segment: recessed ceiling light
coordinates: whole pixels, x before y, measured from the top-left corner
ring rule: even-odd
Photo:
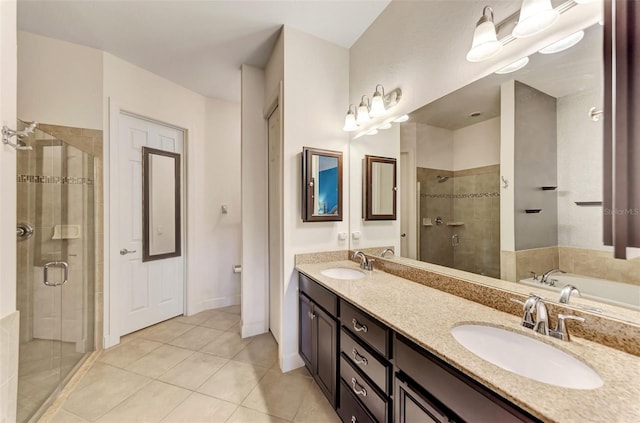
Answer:
[[[395,119],[394,118],[394,122],[400,123],[405,122],[409,120],[409,116],[405,114]]]
[[[526,66],[529,62],[529,57],[524,57],[506,66],[495,72],[497,74],[506,74],[514,72],[519,70]]]
[[[581,30],[547,46],[539,51],[539,53],[544,54],[551,54],[560,52],[572,47],[582,40],[584,36],[584,31]]]
[[[474,112],[469,115],[471,117],[477,117],[481,115],[481,112]]]

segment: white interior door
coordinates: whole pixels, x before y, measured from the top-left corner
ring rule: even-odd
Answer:
[[[119,271],[112,273],[112,277],[118,278],[119,292],[119,333],[123,335],[143,328],[181,314],[184,310],[184,256],[146,262],[142,263],[142,194],[142,147],[145,146],[181,154],[181,160],[183,165],[184,134],[181,130],[129,115],[121,112],[119,118],[118,154],[117,179],[119,198],[118,215],[111,217],[111,227],[116,231],[119,241],[116,245],[112,245],[111,262],[117,261]]]
[[[269,327],[276,341],[280,343],[281,295],[283,282],[282,271],[282,220],[281,216],[282,194],[282,148],[280,128],[280,110],[277,106],[268,118],[268,153],[269,165],[268,169],[269,209],[269,306]]]

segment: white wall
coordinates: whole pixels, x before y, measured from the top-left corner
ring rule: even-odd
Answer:
[[[105,52],[104,57],[104,93],[105,127],[108,127],[108,100],[128,111],[186,129],[187,133],[186,151],[187,157],[187,211],[186,215],[187,237],[187,314],[193,314],[206,309],[239,303],[240,285],[236,274],[232,273],[232,265],[241,262],[240,253],[241,236],[240,231],[240,104],[209,99]],[[221,203],[229,204],[229,214],[221,214]],[[118,245],[110,245],[110,249],[119,249]],[[110,328],[105,327],[105,334],[110,333]]]
[[[12,148],[0,145],[0,213],[0,422],[12,422],[16,420],[16,408],[18,369],[19,314],[16,310],[16,240],[15,236],[16,216],[16,152]],[[0,1],[0,125],[6,125],[13,129],[16,129],[16,86],[17,76],[16,5],[16,1]]]
[[[280,365],[284,372],[303,364],[298,354],[297,274],[294,270],[294,255],[299,253],[347,249],[349,243],[338,240],[338,232],[349,232],[349,185],[343,182],[344,221],[301,223],[301,153],[304,146],[321,148],[343,152],[343,163],[349,163],[349,136],[342,130],[345,110],[348,105],[349,79],[349,53],[346,49],[288,27],[284,27],[284,158],[284,280],[282,326],[280,349]],[[349,166],[343,166],[343,181],[349,181]]]
[[[350,248],[354,250],[372,247],[392,246],[395,251],[400,251],[400,233],[401,199],[399,163],[400,157],[400,125],[396,123],[389,129],[381,130],[375,135],[365,135],[351,141],[350,146],[350,184],[351,188],[350,203]],[[396,220],[372,221],[364,221],[363,216],[363,160],[365,155],[372,155],[397,159],[396,177],[398,182]],[[359,232],[360,239],[355,239],[353,235]]]
[[[265,71],[243,64],[242,69],[242,116],[241,120],[242,130],[242,151],[241,156],[242,168],[242,336],[244,337],[266,332],[268,328],[268,215],[266,212],[268,202],[267,169],[267,141],[266,126],[263,114],[263,108],[265,100]]]
[[[424,124],[417,124],[417,138],[416,143],[417,147],[416,165],[417,167],[447,170],[454,170],[453,141],[453,131],[446,129]]]
[[[500,118],[496,117],[482,122],[452,131],[453,133],[453,170],[457,171],[498,164],[500,163]]]
[[[96,129],[102,129],[102,83],[103,51],[22,31],[18,31],[18,82],[20,89],[18,100],[18,115],[21,119],[66,126]]]
[[[504,189],[504,181],[501,180],[500,205],[500,218],[501,228],[500,235],[501,251],[515,251],[515,194],[514,190],[515,170],[515,81],[511,80],[506,82],[501,85],[501,127],[500,138],[501,136],[500,149],[501,177],[508,181],[508,187]],[[505,270],[505,265],[501,262],[501,268]]]

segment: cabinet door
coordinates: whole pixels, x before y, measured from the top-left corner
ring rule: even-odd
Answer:
[[[337,368],[338,340],[338,326],[337,321],[314,304],[312,309],[314,336],[314,356],[312,361],[313,365],[313,376],[316,381],[334,408],[336,407],[337,389]]]
[[[447,423],[452,421],[431,401],[422,394],[413,388],[411,384],[397,377],[395,379],[396,391],[395,400],[395,423]]]
[[[299,294],[299,353],[305,364],[311,373],[313,372],[312,365],[313,343],[312,324],[313,320],[312,319],[313,313],[312,308],[312,304],[309,298],[303,294]]]

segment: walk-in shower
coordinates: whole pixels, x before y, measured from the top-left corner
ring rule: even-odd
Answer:
[[[20,141],[32,149],[17,151],[17,307],[20,312],[19,378],[18,385],[18,423],[37,419],[89,352],[94,350],[95,229],[94,222],[94,156],[36,128],[30,135],[22,137]],[[25,124],[20,122],[18,130],[25,129]]]

